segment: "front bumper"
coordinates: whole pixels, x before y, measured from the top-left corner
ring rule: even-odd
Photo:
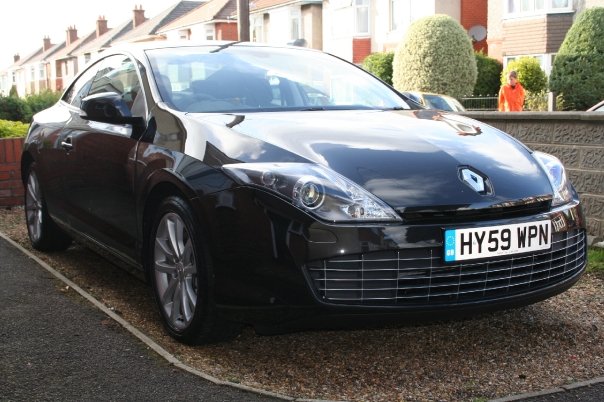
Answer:
[[[231,319],[263,325],[297,326],[305,322],[320,322],[322,317],[329,327],[351,318],[353,323],[363,319],[387,321],[387,317],[440,318],[525,305],[560,293],[574,284],[585,270],[587,250],[584,217],[578,200],[551,211],[510,218],[441,224],[334,225],[318,222],[271,195],[250,190],[236,194],[230,199],[237,200],[226,216],[213,225],[219,233],[212,233],[212,250],[216,279],[216,299],[219,310]],[[501,225],[528,222],[544,219],[552,220],[552,246],[550,250],[450,264],[444,262],[443,235],[445,229]],[[228,245],[228,252],[220,252],[221,245]]]

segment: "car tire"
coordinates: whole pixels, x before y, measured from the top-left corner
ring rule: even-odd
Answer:
[[[46,203],[41,189],[36,171],[36,164],[32,163],[28,170],[25,187],[24,205],[26,224],[31,244],[35,249],[46,252],[51,251],[62,251],[68,248],[72,241],[71,237],[66,233],[53,221],[48,212]]]
[[[188,344],[197,344],[217,342],[231,338],[238,333],[239,326],[217,319],[213,299],[213,282],[209,260],[202,241],[201,227],[188,204],[179,197],[171,196],[162,201],[155,213],[146,252],[146,263],[153,292],[164,325],[170,335],[179,341]]]

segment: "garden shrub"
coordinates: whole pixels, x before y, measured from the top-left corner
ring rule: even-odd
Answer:
[[[380,53],[373,53],[366,57],[363,62],[362,67],[366,70],[390,85],[392,85],[392,77],[394,52],[384,52]]]
[[[586,10],[579,15],[569,30],[554,60],[550,80],[550,91],[563,94],[567,108],[578,110],[585,110],[600,101],[604,98],[604,7],[595,7]]]
[[[502,63],[495,59],[487,56],[481,52],[476,52],[475,54],[477,69],[477,78],[473,93],[474,96],[478,96],[497,95],[500,87],[500,76],[503,68]]]
[[[548,92],[545,90],[537,92],[526,92],[524,110],[531,111],[548,111]],[[562,95],[556,95],[556,110],[564,110],[564,100]]]
[[[26,96],[25,100],[29,107],[32,115],[37,113],[52,106],[60,99],[61,93],[59,92],[54,92],[49,90],[45,90],[38,94],[34,94]]]
[[[445,94],[458,98],[472,94],[476,82],[477,72],[476,62],[471,41],[463,27],[451,17],[444,15],[433,15],[415,21],[409,28],[404,38],[398,46],[395,52],[393,62],[393,83],[396,89],[401,91],[412,90]]]
[[[28,124],[17,121],[0,120],[0,138],[5,138],[22,137],[26,136],[28,129]]]
[[[29,122],[31,118],[31,111],[28,104],[22,99],[18,97],[9,96],[5,97],[0,96],[0,119],[7,120],[16,121]]]
[[[518,73],[518,80],[527,92],[537,93],[547,89],[547,77],[545,73],[542,69],[537,59],[525,56],[526,57],[521,57],[508,63],[506,67],[502,72],[500,82],[502,85],[507,83],[507,76],[509,71],[514,70]]]

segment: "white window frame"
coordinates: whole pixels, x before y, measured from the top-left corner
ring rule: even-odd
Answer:
[[[531,57],[536,58],[539,60],[541,68],[542,68],[548,77],[549,77],[553,65],[553,61],[556,53],[546,53],[544,54],[528,54],[508,56],[503,56],[503,63],[504,69],[507,68],[508,63],[519,58],[524,57]]]
[[[261,13],[250,16],[250,41],[255,42],[265,42],[264,33],[264,14]]]
[[[371,10],[371,0],[353,0],[353,5],[354,13],[353,11],[354,25],[354,36],[366,36],[370,34],[371,30],[371,16],[370,18]],[[360,31],[358,22],[360,17],[360,13],[365,10],[367,19],[366,23],[367,27],[366,31]]]
[[[390,17],[389,22],[391,31],[395,31],[400,30],[404,26],[403,15],[402,10],[405,4],[410,4],[402,0],[389,0],[390,13]],[[398,13],[394,12],[398,10]]]
[[[205,36],[204,36],[206,40],[215,40],[215,30],[216,32],[215,25],[213,24],[209,25],[206,25],[204,30]]]
[[[290,40],[300,39],[304,37],[302,26],[302,22],[301,9],[298,7],[291,7],[289,11],[289,22],[290,20],[289,28],[289,32]],[[298,33],[296,38],[294,32],[296,29]]]
[[[503,4],[505,18],[514,18],[549,14],[566,13],[574,12],[573,4],[573,0],[502,0]],[[566,5],[562,6],[556,4],[562,1],[566,1]]]
[[[186,28],[178,30],[178,36],[179,40],[190,40],[191,36],[191,29],[189,28]]]

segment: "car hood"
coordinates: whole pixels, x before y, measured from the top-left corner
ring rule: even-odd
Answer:
[[[215,166],[239,162],[312,162],[328,167],[355,182],[397,209],[436,207],[481,207],[507,205],[512,201],[524,203],[542,200],[553,193],[547,177],[525,146],[504,133],[485,124],[457,115],[428,110],[400,111],[359,110],[353,111],[320,111],[253,113],[242,115],[187,115],[190,123],[201,127],[191,129],[209,134],[204,139],[208,143],[201,145],[206,152],[198,157]],[[461,180],[460,169],[469,168],[487,177],[493,188],[492,194],[482,195]],[[188,137],[187,148],[192,152]]]

